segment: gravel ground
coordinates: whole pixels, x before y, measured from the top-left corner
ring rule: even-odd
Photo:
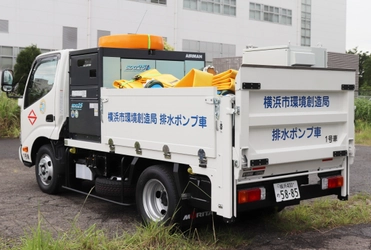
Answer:
[[[42,215],[44,228],[48,229],[55,233],[69,230],[75,222],[80,229],[85,229],[94,224],[112,233],[123,230],[133,231],[140,220],[135,207],[127,207],[116,205],[92,198],[88,198],[84,205],[85,197],[82,195],[66,191],[59,195],[48,195],[41,192],[38,187],[35,179],[34,168],[28,168],[19,163],[17,151],[19,140],[13,139],[0,139],[0,238],[7,239],[18,238],[38,224],[38,214]],[[258,217],[249,221],[221,226],[244,232],[253,240],[248,249],[272,249],[276,250],[287,249],[371,249],[371,225],[359,225],[339,228],[327,231],[316,231],[292,235],[287,235],[267,229]],[[371,193],[371,172],[369,168],[371,160],[371,147],[363,146],[356,146],[356,162],[352,165],[350,178],[351,184],[350,193],[354,194],[360,192]]]

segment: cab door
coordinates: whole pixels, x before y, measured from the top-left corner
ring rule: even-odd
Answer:
[[[23,105],[21,115],[21,133],[22,155],[23,161],[32,161],[31,156],[31,151],[33,144],[37,138],[42,137],[50,138],[52,132],[56,126],[55,117],[55,109],[56,93],[54,85],[58,63],[60,56],[59,54],[49,54],[37,58],[32,67],[25,89],[23,101]]]

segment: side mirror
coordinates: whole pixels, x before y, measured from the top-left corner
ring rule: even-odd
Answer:
[[[13,71],[8,69],[6,70],[4,70],[1,75],[1,87],[2,91],[7,92],[7,93],[12,92],[14,88],[13,83]]]

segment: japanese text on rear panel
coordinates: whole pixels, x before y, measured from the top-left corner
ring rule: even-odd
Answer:
[[[272,130],[272,141],[277,141],[294,140],[301,139],[318,138],[322,136],[321,132],[322,128],[318,126],[311,126],[313,127],[304,128],[300,128],[296,127],[292,128],[287,128],[279,129],[277,128]]]
[[[263,104],[265,109],[269,109],[290,108],[318,108],[329,107],[330,105],[330,97],[328,96],[264,96],[264,100]]]

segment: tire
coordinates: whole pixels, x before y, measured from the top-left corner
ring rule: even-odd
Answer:
[[[51,194],[57,194],[60,189],[61,185],[61,181],[59,177],[59,169],[60,167],[55,159],[53,151],[50,145],[43,145],[39,150],[36,157],[35,172],[38,185],[41,190],[46,193]]]
[[[135,192],[135,188],[134,187],[124,186],[124,190],[121,181],[113,180],[103,177],[97,177],[95,181],[95,190],[97,194],[104,196],[112,196],[116,197],[121,196],[123,191],[124,191],[124,196],[133,196]]]
[[[143,171],[138,180],[136,191],[136,204],[143,221],[146,224],[153,222],[166,225],[174,223],[178,221],[177,204],[178,206],[179,197],[172,172],[170,166],[162,166],[156,165],[148,168]]]

